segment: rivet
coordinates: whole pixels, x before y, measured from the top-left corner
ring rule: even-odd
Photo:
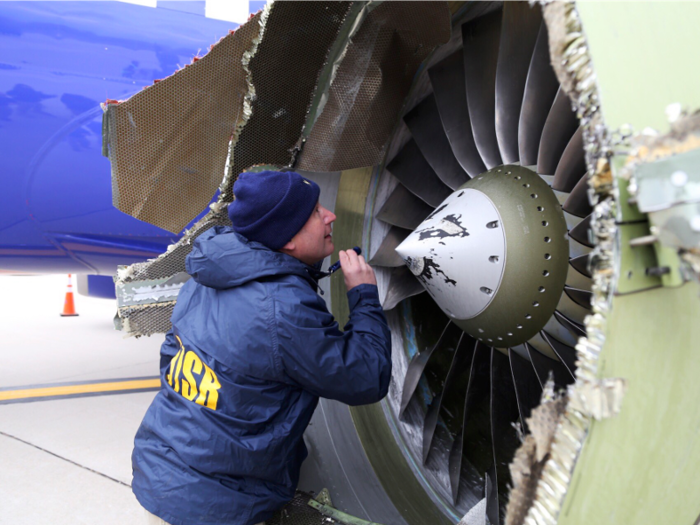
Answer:
[[[522,329],[522,325],[517,325],[516,328],[518,329]]]
[[[544,257],[546,260],[550,260],[551,259],[551,255],[548,253],[547,252],[544,256]]]
[[[533,303],[533,307],[537,307],[539,306],[539,302],[535,301]]]
[[[542,286],[541,285],[538,289],[540,293],[541,293],[545,292],[545,288]]]
[[[531,193],[531,198],[535,199],[538,198],[538,195],[534,193],[532,195]]]
[[[538,206],[537,209],[537,211],[541,211],[540,212],[544,211],[544,207],[540,206]]]
[[[544,242],[548,243],[552,241],[551,240],[550,237],[544,237]]]
[[[549,276],[549,271],[545,270],[544,270],[542,274],[542,275],[546,277]]]

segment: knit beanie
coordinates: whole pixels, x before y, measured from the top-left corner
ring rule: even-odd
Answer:
[[[233,189],[235,200],[229,205],[228,212],[233,226],[233,230],[250,240],[259,242],[273,250],[280,250],[305,225],[319,200],[320,190],[318,185],[295,172],[262,171],[258,173],[252,172],[241,173],[234,185]]]

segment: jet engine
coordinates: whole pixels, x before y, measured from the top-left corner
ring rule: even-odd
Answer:
[[[384,524],[485,523],[557,523],[587,435],[619,413],[632,370],[607,378],[598,360],[609,331],[620,341],[631,327],[615,316],[616,328],[607,327],[613,297],[674,285],[685,312],[698,312],[698,302],[685,296],[698,267],[695,236],[672,237],[668,213],[691,225],[694,215],[663,204],[648,205],[665,172],[676,170],[677,189],[696,179],[697,164],[688,159],[696,129],[691,119],[664,141],[611,133],[605,125],[590,52],[576,6],[572,3],[480,2],[276,2],[213,47],[207,55],[128,100],[105,104],[105,127],[117,208],[171,231],[178,231],[207,204],[218,187],[221,195],[208,214],[161,258],[120,269],[117,284],[120,328],[134,336],[165,332],[184,275],[184,260],[195,237],[213,225],[224,224],[237,173],[269,167],[297,169],[322,185],[322,202],[338,216],[333,233],[337,249],[360,245],[377,271],[380,296],[392,330],[394,375],[388,397],[376,405],[351,408],[323,400],[305,437],[311,453],[303,472],[302,489],[328,487],[335,505],[352,515]],[[341,275],[334,275],[327,286],[330,308],[341,326],[349,314]],[[683,167],[659,169],[656,163],[682,157]],[[697,206],[695,198],[680,191],[673,202]],[[691,326],[677,343],[694,341]],[[674,209],[656,220],[644,214]],[[700,512],[688,504],[682,516]]]

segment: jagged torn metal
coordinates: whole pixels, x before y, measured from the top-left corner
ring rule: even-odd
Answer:
[[[250,115],[250,72],[246,66],[250,56],[255,50],[255,41],[261,38],[261,14],[257,14],[250,21],[213,44],[206,55],[194,58],[189,64],[124,101],[109,100],[104,105],[104,136],[112,169],[113,203],[118,209],[136,218],[175,233],[180,232],[210,201],[225,172],[228,143],[237,137]]]
[[[551,60],[560,84],[569,96],[583,130],[589,188],[589,198],[594,207],[591,228],[596,243],[591,255],[593,282],[592,314],[585,318],[587,336],[580,338],[576,346],[577,356],[576,380],[559,399],[561,411],[544,456],[540,455],[532,443],[526,440],[516,454],[514,479],[521,473],[538,480],[519,493],[515,487],[510,498],[517,497],[520,509],[508,511],[506,518],[507,525],[555,525],[571,481],[574,469],[593,417],[612,416],[619,410],[625,384],[618,380],[605,380],[602,384],[597,375],[600,355],[604,342],[613,289],[616,205],[610,159],[614,153],[614,141],[604,123],[595,71],[579,15],[574,2],[542,1],[544,18],[548,29]],[[537,461],[538,456],[544,460],[543,464]]]
[[[264,37],[267,21],[274,4],[267,3],[259,18],[260,29],[258,35],[252,39],[249,49],[243,54],[242,64],[246,74],[247,92],[244,98],[243,109],[229,142],[226,166],[219,189],[220,193],[217,201],[209,205],[210,211],[196,223],[193,227],[186,231],[178,242],[169,246],[164,253],[153,259],[128,266],[120,266],[115,277],[118,305],[118,311],[115,320],[115,327],[124,332],[126,336],[139,336],[165,332],[165,326],[169,320],[177,293],[186,280],[179,273],[159,279],[143,279],[142,275],[150,264],[162,261],[174,250],[179,247],[191,245],[198,234],[205,230],[204,226],[224,223],[228,220],[227,207],[232,199],[232,193],[223,189],[230,187],[232,178],[237,174],[232,173],[233,151],[243,129],[252,116],[252,102],[255,98],[255,90],[249,65]],[[146,313],[146,308],[151,310],[162,307],[164,314],[159,316],[159,326],[150,326],[146,329],[144,324],[131,322],[130,318]],[[139,304],[138,298],[142,300],[151,304]]]

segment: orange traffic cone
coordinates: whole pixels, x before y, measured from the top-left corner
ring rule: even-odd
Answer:
[[[75,310],[74,298],[72,288],[72,275],[68,273],[68,282],[63,311],[60,315],[63,316],[77,316],[79,315]]]

